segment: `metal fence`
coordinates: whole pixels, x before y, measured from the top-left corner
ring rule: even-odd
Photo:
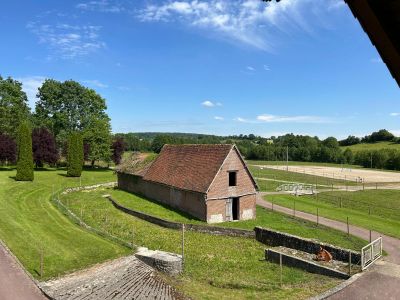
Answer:
[[[379,238],[373,241],[369,244],[362,248],[361,253],[361,266],[362,270],[366,269],[370,266],[376,261],[380,258],[382,257],[382,252],[383,246],[382,237],[379,237]]]

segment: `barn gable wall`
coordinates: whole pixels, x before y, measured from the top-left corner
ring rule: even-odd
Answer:
[[[239,196],[248,194],[257,193],[253,182],[248,172],[244,163],[235,149],[232,149],[228,155],[226,159],[211,185],[207,194],[207,198],[226,198]],[[229,171],[237,171],[237,186],[229,187]]]

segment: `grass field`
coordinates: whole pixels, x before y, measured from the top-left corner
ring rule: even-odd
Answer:
[[[118,257],[127,253],[127,249],[85,231],[73,224],[51,204],[50,199],[52,192],[65,187],[79,186],[79,179],[66,177],[66,172],[62,170],[35,171],[35,182],[16,182],[13,178],[15,170],[1,169],[0,174],[0,237],[19,259],[31,274],[38,278],[40,248],[43,248],[44,256],[44,279],[85,267],[99,262]],[[83,171],[82,184],[86,185],[112,181],[116,179],[111,171]]]
[[[253,230],[255,226],[260,226],[308,238],[313,238],[325,242],[338,245],[347,248],[358,250],[365,245],[365,241],[352,236],[350,238],[344,233],[325,227],[317,226],[313,223],[275,212],[272,212],[261,207],[257,207],[257,219],[237,222],[229,222],[214,224],[218,226],[239,228]],[[97,192],[97,197],[100,198],[102,194],[106,193],[111,195],[118,203],[126,207],[168,220],[185,223],[204,224],[204,222],[197,220],[181,211],[175,210],[165,205],[149,200],[143,198],[139,196],[116,189],[105,189],[107,190]],[[77,197],[87,198],[85,191],[77,194],[75,193],[64,197],[65,201],[72,201]]]
[[[400,238],[400,190],[367,190],[355,192],[332,192],[319,194],[318,200],[314,197],[308,196],[296,197],[289,195],[274,195],[266,196],[265,198],[279,205],[292,208],[296,200],[296,210],[307,212],[315,214],[318,206],[319,211],[319,215],[329,218],[345,222],[349,216],[349,223],[373,230],[395,237]]]
[[[367,150],[371,151],[385,149],[393,149],[400,150],[400,144],[395,143],[391,142],[379,142],[375,143],[364,143],[348,146],[340,147],[343,149],[349,148],[350,149],[354,152],[360,151],[363,150]]]
[[[185,271],[183,275],[175,279],[171,279],[172,284],[188,295],[200,299],[263,299],[267,298],[282,299],[299,299],[306,298],[338,283],[337,280],[311,274],[295,269],[284,267],[284,289],[279,288],[279,266],[264,261],[263,256],[265,246],[252,239],[216,236],[193,232],[186,232],[185,239]],[[85,222],[94,227],[105,231],[129,242],[133,240],[136,245],[142,245],[150,248],[180,253],[181,249],[180,238],[180,232],[160,227],[121,212],[113,207],[110,202],[101,196],[105,194],[111,194],[120,204],[175,221],[196,223],[200,222],[175,211],[170,211],[166,207],[125,192],[105,188],[90,192],[80,192],[63,195],[61,200],[79,215],[81,211]],[[305,222],[259,208],[257,212],[261,222],[250,221],[221,224],[250,229],[257,225],[262,225],[309,237],[325,239],[334,242],[338,242],[345,246],[358,249],[364,242],[355,238],[348,239],[340,232],[318,228],[312,223]]]
[[[310,162],[289,161],[288,164],[290,166],[303,166],[301,165],[308,166],[322,166],[326,167],[353,168],[362,168],[364,167],[358,165],[340,164],[331,163],[311,162]],[[287,165],[286,161],[274,161],[254,160],[248,160],[245,162],[249,165],[268,165],[285,166]]]
[[[258,180],[257,182],[261,191],[275,191],[278,186],[284,183],[293,182],[299,183],[303,183],[315,185],[319,188],[327,188],[337,185],[341,186],[345,186],[346,184],[350,186],[357,185],[357,183],[353,181],[347,181],[320,176],[293,172],[289,172],[281,170],[277,170],[273,169],[256,167],[250,165],[249,168],[253,175],[257,178],[264,178],[270,180]]]

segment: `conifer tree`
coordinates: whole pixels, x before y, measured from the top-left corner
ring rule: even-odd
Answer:
[[[67,171],[67,175],[73,177],[80,177],[82,172],[84,158],[83,139],[81,134],[77,132],[74,132],[70,134],[68,142],[67,162],[68,164]]]
[[[32,145],[32,140],[31,129],[27,121],[20,124],[18,131],[18,152],[17,171],[16,180],[21,181],[33,181],[34,177],[34,172],[33,170],[34,166],[33,162]]]

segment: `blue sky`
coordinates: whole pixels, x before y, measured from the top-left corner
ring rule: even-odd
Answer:
[[[94,89],[106,99],[114,132],[162,131],[167,132],[191,132],[215,134],[255,134],[268,136],[288,133],[317,135],[323,138],[331,135],[342,138],[350,134],[363,135],[384,127],[400,136],[400,90],[365,33],[342,0],[285,0],[269,3],[253,0],[125,1],[104,0],[94,1],[13,1],[3,2],[0,17],[2,46],[0,50],[0,75],[13,77],[22,81],[33,107],[37,88],[46,77],[61,80],[74,79]]]

